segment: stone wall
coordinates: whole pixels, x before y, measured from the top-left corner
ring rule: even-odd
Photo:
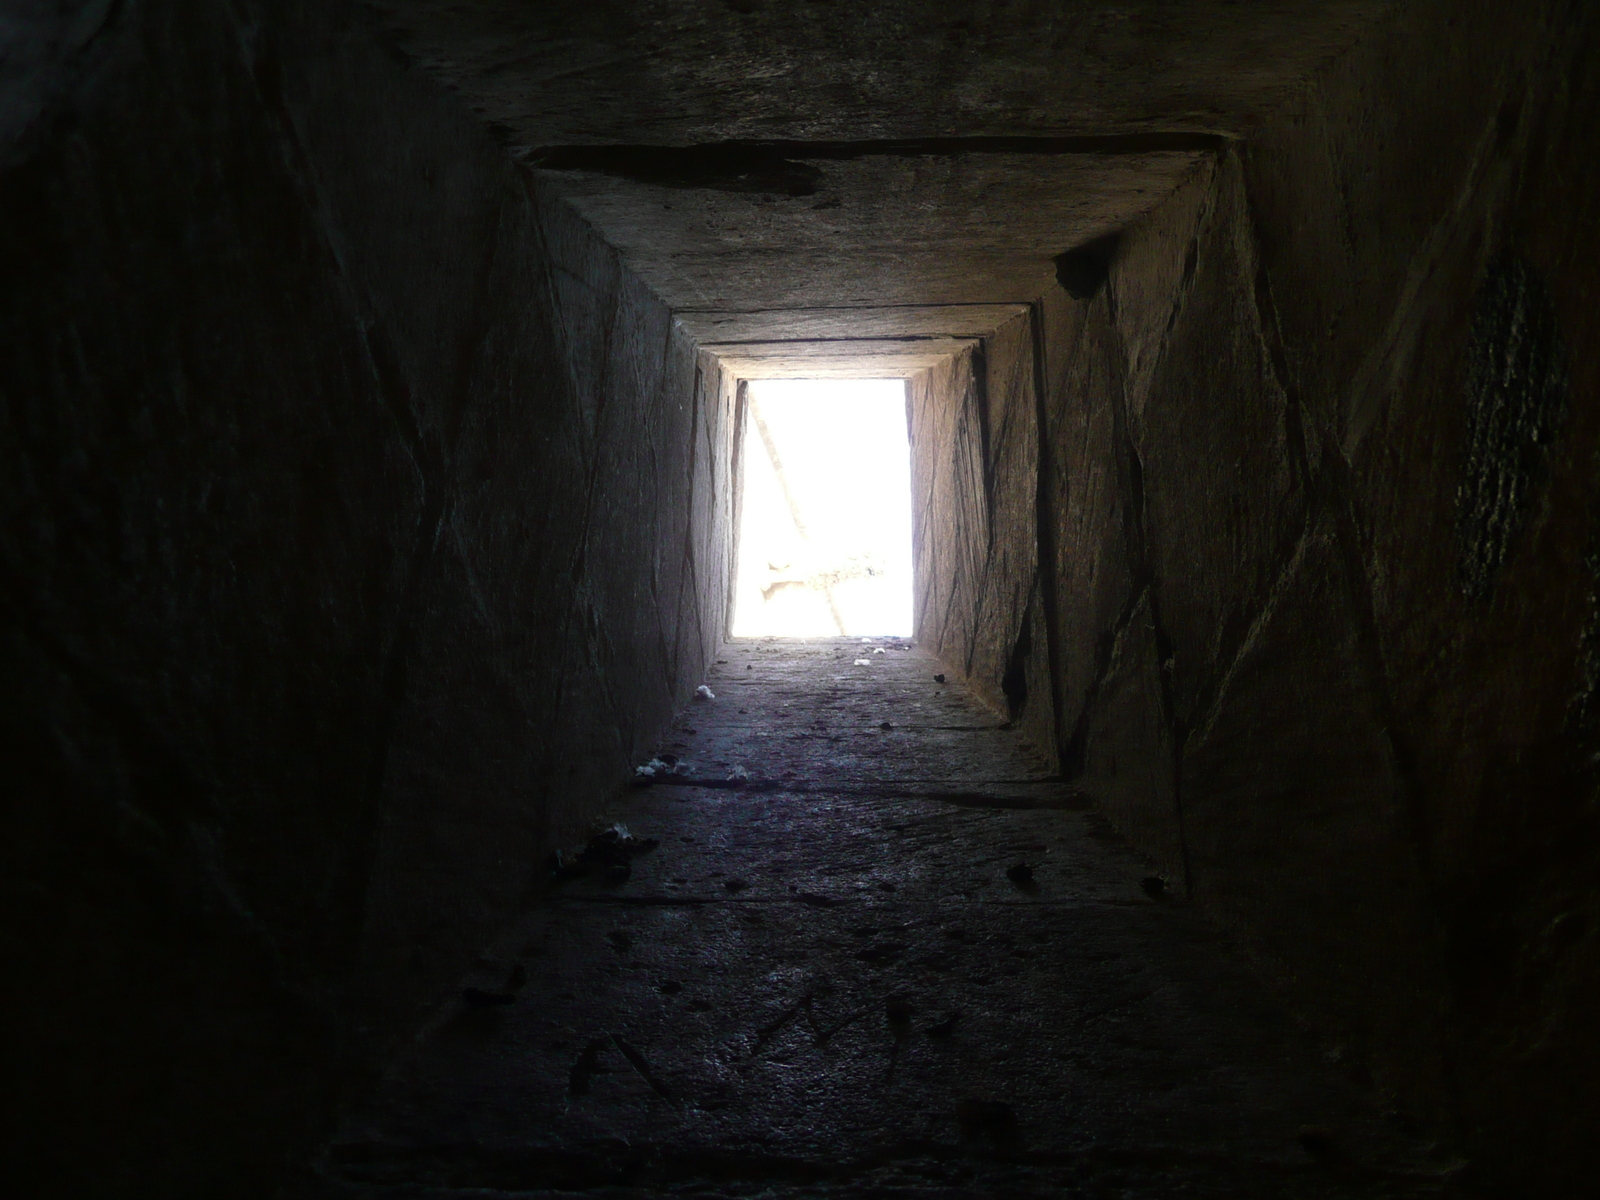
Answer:
[[[1600,983],[1592,684],[1596,411],[1592,148],[1600,115],[1587,18],[1574,9],[1529,10],[1508,30],[1501,10],[1415,5],[1318,76],[1292,111],[1197,177],[1123,236],[1106,290],[1092,300],[1045,299],[1058,539],[1063,760],[1167,874],[1241,933],[1282,978],[1334,1053],[1399,1107],[1453,1129],[1484,1179],[1517,1177],[1564,1190],[1597,1115],[1592,1079],[1600,1046],[1575,1001]]]
[[[1031,317],[1024,313],[964,352],[909,378],[908,399],[913,491],[914,625],[919,641],[964,678],[1003,716],[1028,732],[1033,746],[1050,759],[1057,741],[1049,659],[1048,600],[1038,566],[1038,433],[1037,348]]]
[[[736,387],[593,233],[515,166],[467,111],[319,3],[85,3],[19,7],[0,83],[0,626],[7,1021],[18,1055],[12,1177],[44,1171],[57,1194],[246,1195],[322,1132],[337,1105],[433,1007],[535,883],[547,848],[578,827],[696,682],[726,620]],[[1329,1052],[1391,1106],[1453,1134],[1484,1188],[1576,1192],[1600,1109],[1593,997],[1600,988],[1600,512],[1597,508],[1600,50],[1586,5],[1406,2],[1117,238],[1104,284],[1080,300],[1054,290],[975,346],[910,381],[919,637],[1078,780],[1179,893],[1219,915],[1280,981]]]
[[[1473,1161],[1477,1182],[1567,1193],[1580,1185],[1585,1143],[1600,1116],[1600,1044],[1584,1002],[1600,988],[1596,750],[1600,752],[1596,478],[1600,426],[1594,146],[1600,136],[1600,85],[1592,20],[1583,6],[1401,5],[1361,44],[1324,67],[1281,116],[1201,169],[1117,240],[1106,284],[1085,300],[1054,291],[1033,308],[1044,391],[1037,419],[1011,419],[1014,339],[1002,330],[982,351],[914,380],[919,508],[919,636],[995,698],[1030,602],[1050,634],[1044,687],[1053,695],[1061,763],[1179,891],[1219,916],[1254,950],[1340,1061],[1384,1103],[1449,1132]]]
[[[1585,6],[1553,4],[1506,11],[1498,6],[1417,5],[1397,14],[1383,36],[1326,71],[1299,111],[1253,150],[1247,166],[1282,376],[1299,405],[1353,589],[1352,636],[1372,681],[1374,743],[1387,741],[1400,816],[1433,907],[1445,981],[1440,1028],[1465,1145],[1513,1179],[1548,1179],[1552,1190],[1582,1189],[1584,1148],[1600,1115],[1600,1041],[1579,1000],[1600,985],[1600,919],[1593,883],[1600,860],[1592,755],[1600,748],[1585,702],[1593,624],[1596,453],[1600,414],[1595,338],[1597,145],[1600,105],[1593,13]]]
[[[337,1103],[446,993],[493,931],[530,894],[552,842],[573,833],[695,685],[722,631],[732,390],[616,255],[513,165],[470,115],[317,4],[157,2],[67,11],[38,37],[26,96],[9,106],[0,190],[4,357],[0,357],[0,681],[6,784],[4,860],[9,1089],[29,1100],[7,1129],[12,1179],[43,1173],[49,1194],[252,1195],[322,1131]]]
[[[1068,720],[1076,738],[1066,758],[1115,822],[1150,855],[1172,885],[1226,918],[1297,988],[1312,997],[1342,1055],[1390,1065],[1409,1096],[1432,1098],[1439,1078],[1437,1024],[1425,998],[1437,995],[1438,945],[1384,721],[1382,692],[1362,638],[1363,581],[1352,575],[1341,513],[1319,464],[1308,460],[1303,416],[1278,375],[1259,303],[1256,243],[1242,161],[1228,153],[1124,236],[1104,291],[1058,318],[1064,359],[1103,355],[1097,380],[1074,386],[1072,362],[1057,367],[1057,454],[1063,486],[1062,568],[1093,583],[1061,586],[1080,639],[1066,650],[1075,662]],[[1078,515],[1080,481],[1097,520]],[[1102,432],[1083,438],[1100,408]]]

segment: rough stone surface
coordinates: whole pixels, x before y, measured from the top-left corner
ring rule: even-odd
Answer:
[[[1047,621],[1038,562],[1038,415],[1035,349],[1031,311],[1017,316],[967,354],[911,378],[908,393],[912,450],[916,628],[920,639],[1054,758],[1057,740]]]
[[[1107,297],[1090,304],[1073,304],[1059,291],[1046,296],[1038,307],[1046,358],[1045,437],[1042,459],[1047,504],[1043,527],[1051,537],[1056,655],[1053,676],[1060,721],[1063,767],[1070,774],[1082,772],[1092,699],[1108,666],[1117,630],[1127,622],[1136,593],[1148,581],[1134,548],[1140,536],[1139,508],[1131,502],[1130,473],[1133,461],[1127,440],[1121,393],[1125,372]]]
[[[635,856],[624,883],[584,877],[555,885],[484,957],[466,983],[508,1004],[452,1003],[339,1133],[314,1173],[285,1198],[435,1195],[1012,1196],[1420,1196],[1438,1194],[1453,1164],[1395,1129],[1322,1046],[1307,1038],[1197,910],[1141,885],[1150,868],[1059,782],[1016,786],[1042,766],[963,686],[932,682],[941,662],[898,641],[860,666],[857,640],[758,640],[725,646],[709,678],[715,700],[691,705],[659,749],[690,771],[621,799],[608,814],[657,845]],[[740,788],[722,785],[733,765],[750,775]]]
[[[1592,326],[1592,152],[1599,111],[1592,64],[1594,29],[1577,9],[1529,9],[1508,26],[1499,10],[1419,5],[1396,17],[1388,35],[1326,72],[1298,110],[1247,156],[1266,279],[1282,343],[1285,385],[1300,398],[1311,444],[1342,446],[1351,464],[1344,545],[1366,578],[1353,613],[1380,687],[1380,718],[1404,781],[1414,845],[1445,933],[1454,1096],[1470,1142],[1510,1180],[1537,1178],[1554,1195],[1584,1190],[1581,1146],[1594,1123],[1596,1096],[1586,1085],[1600,1052],[1590,1024],[1570,1016],[1570,998],[1595,987],[1595,940],[1577,864],[1600,859],[1592,813],[1593,779],[1580,763],[1590,736],[1568,725],[1567,707],[1580,674],[1594,482],[1593,363],[1573,358],[1569,423],[1550,447],[1548,481],[1531,497],[1521,529],[1509,543],[1488,604],[1461,599],[1456,500],[1466,479],[1468,369],[1474,302],[1491,263],[1509,251],[1522,257],[1548,288],[1562,340],[1573,346]],[[1457,54],[1412,56],[1447,21]],[[1344,485],[1337,459],[1323,478],[1336,496]]]
[[[1380,692],[1362,648],[1344,556],[1327,524],[1320,523],[1300,545],[1227,673],[1213,714],[1186,740],[1181,766],[1183,835],[1193,897],[1252,932],[1269,960],[1282,964],[1343,1035],[1345,1055],[1363,1070],[1389,1073],[1412,1105],[1424,1104],[1439,1089],[1442,958],[1437,917],[1423,882],[1409,820],[1409,797],[1379,710]]]
[[[1080,780],[1092,788],[1096,803],[1116,825],[1151,857],[1174,892],[1186,895],[1190,885],[1189,863],[1181,815],[1178,808],[1176,738],[1170,713],[1168,669],[1171,660],[1162,657],[1149,589],[1144,589],[1125,620],[1118,624],[1103,675],[1098,679],[1094,703],[1086,708]]]
[[[1475,599],[1485,599],[1531,508],[1548,482],[1550,444],[1559,437],[1567,417],[1567,352],[1548,292],[1537,272],[1513,253],[1504,253],[1487,266],[1475,300],[1467,353],[1462,479],[1457,491],[1458,572],[1463,592]]]
[[[990,543],[982,401],[979,395],[987,370],[970,350],[908,379],[908,409],[912,483],[915,628],[921,641],[946,660],[958,663],[964,671],[970,659],[971,623],[981,590],[985,556]]]
[[[671,305],[761,308],[971,301],[1031,301],[1051,283],[1055,255],[1122,225],[1152,207],[1193,162],[1199,146],[1255,128],[1320,63],[1353,44],[1390,5],[1384,0],[1242,8],[1224,3],[991,5],[964,1],[876,3],[869,10],[817,0],[794,4],[716,0],[664,3],[489,2],[464,8],[437,0],[371,0],[396,47],[460,92],[517,155],[576,168],[549,176]]]
[[[1123,262],[1112,276],[1119,320],[1143,327],[1125,334],[1130,373],[1124,394],[1131,447],[1138,465],[1137,485],[1145,569],[1149,572],[1172,695],[1173,719],[1191,729],[1255,613],[1259,612],[1279,560],[1300,531],[1298,429],[1268,359],[1255,308],[1253,238],[1236,158],[1228,157],[1209,178],[1211,194],[1196,213],[1188,196],[1175,196],[1172,208],[1126,235],[1128,268],[1140,262],[1136,241],[1157,240],[1169,263],[1183,262],[1169,295],[1122,295]],[[1167,219],[1177,223],[1173,231],[1152,228]]]
[[[951,735],[1003,740],[1021,782],[994,783],[991,757],[882,730],[790,737],[777,710],[724,741],[800,786],[820,754],[851,779],[929,780],[929,794],[830,793],[842,821],[891,805],[968,820],[978,799],[1036,802],[1065,779],[1139,845],[1161,887],[1227,927],[1349,1083],[1463,1149],[1465,1192],[1565,1196],[1590,1191],[1600,1047],[1590,1009],[1599,984],[1600,510],[1597,506],[1600,55],[1592,4],[1445,0],[1308,5],[654,2],[284,4],[17,0],[0,29],[0,572],[8,1023],[17,1044],[12,1174],[52,1170],[56,1192],[200,1197],[264,1190],[528,897],[541,851],[616,781],[695,684],[725,622],[741,375],[905,374],[914,442],[918,637],[996,716],[904,689],[834,697],[853,721],[881,702],[952,706]],[[1018,1187],[992,1159],[927,1186]],[[711,787],[704,809],[756,830],[749,797]],[[595,1077],[649,1078],[615,1041]],[[1050,985],[1067,996],[1081,964],[1057,959]],[[542,909],[552,939],[585,906]],[[988,830],[1068,815],[1004,812]],[[705,928],[741,928],[730,900]],[[1185,1045],[1150,1052],[1199,1070]]]
[[[940,364],[973,344],[973,339],[915,335],[889,338],[823,339],[787,339],[780,341],[727,342],[714,340],[702,343],[704,350],[715,355],[725,371],[742,378],[796,378],[800,379],[904,377]]]
[[[801,196],[672,187],[584,172],[539,170],[539,174],[620,249],[645,280],[675,307],[754,309],[802,308],[844,302],[854,305],[1006,303],[1032,299],[1050,285],[1057,253],[1122,226],[1157,203],[1207,152],[1191,148],[1145,153],[1072,152],[1023,154],[956,148],[901,155],[870,145],[860,157],[842,161],[815,160],[815,190]],[[789,151],[804,164],[807,148]]]
[[[335,1102],[435,1005],[530,884],[548,841],[581,820],[696,684],[723,617],[730,386],[673,324],[668,312],[576,217],[512,164],[470,117],[317,6],[173,3],[122,6],[100,30],[71,101],[52,95],[40,132],[1,176],[0,541],[4,729],[7,1088],[29,1099],[7,1124],[7,1156],[27,1194],[203,1196],[259,1190],[324,1131]]]
[[[1027,304],[917,304],[871,308],[858,306],[809,309],[734,310],[674,308],[674,317],[697,342],[762,341],[829,341],[905,337],[983,337],[1027,309]]]
[[[1584,697],[1594,675],[1593,364],[1573,348],[1593,322],[1588,184],[1597,114],[1591,27],[1575,9],[1528,10],[1509,28],[1495,8],[1415,4],[1389,15],[1369,40],[1317,73],[1286,112],[1191,177],[1116,240],[1106,285],[1085,300],[1049,293],[1039,306],[1046,370],[1042,561],[1053,561],[1054,674],[1063,766],[1130,836],[1271,962],[1312,1013],[1404,1108],[1460,1129],[1481,1160],[1481,1185],[1574,1190],[1598,1097],[1587,1083],[1600,1046],[1570,1005],[1595,984],[1593,889],[1579,881],[1600,854],[1593,821],[1592,716]],[[1526,438],[1474,451],[1475,372],[1492,360],[1533,407],[1504,426]],[[961,583],[991,533],[982,512],[949,523],[939,545],[939,605],[970,612]],[[1486,598],[1463,597],[1458,528],[1478,496],[1496,516],[1483,529],[1497,566]],[[1511,260],[1527,298],[1487,352],[1484,304]]]

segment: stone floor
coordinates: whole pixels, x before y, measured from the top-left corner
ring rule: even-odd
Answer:
[[[678,772],[620,797],[613,814],[636,840],[659,840],[608,883],[601,869],[553,885],[435,1026],[345,1127],[292,1197],[822,1196],[953,1197],[1406,1197],[1447,1193],[1450,1161],[1413,1140],[1292,1021],[1216,930],[1160,883],[1073,790],[1051,780],[1034,750],[959,685],[935,682],[942,666],[901,640],[764,640],[726,646],[702,698],[684,713],[660,748]]]

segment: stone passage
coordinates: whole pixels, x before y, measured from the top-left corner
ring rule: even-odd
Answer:
[[[1340,1047],[1313,1040],[1221,937],[1066,787],[1048,778],[1031,745],[906,641],[743,641],[723,648],[708,684],[715,697],[694,702],[665,737],[655,781],[620,798],[612,815],[633,843],[587,872],[563,871],[339,1137],[291,1197],[510,1196],[1227,1196],[1423,1196],[1447,1191],[1452,1165],[1409,1136],[1342,1063]]]

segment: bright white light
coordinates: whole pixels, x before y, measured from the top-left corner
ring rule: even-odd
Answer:
[[[743,454],[744,478],[733,632],[735,636],[911,635],[912,588],[910,480],[905,387],[903,380],[769,380],[750,382]]]

